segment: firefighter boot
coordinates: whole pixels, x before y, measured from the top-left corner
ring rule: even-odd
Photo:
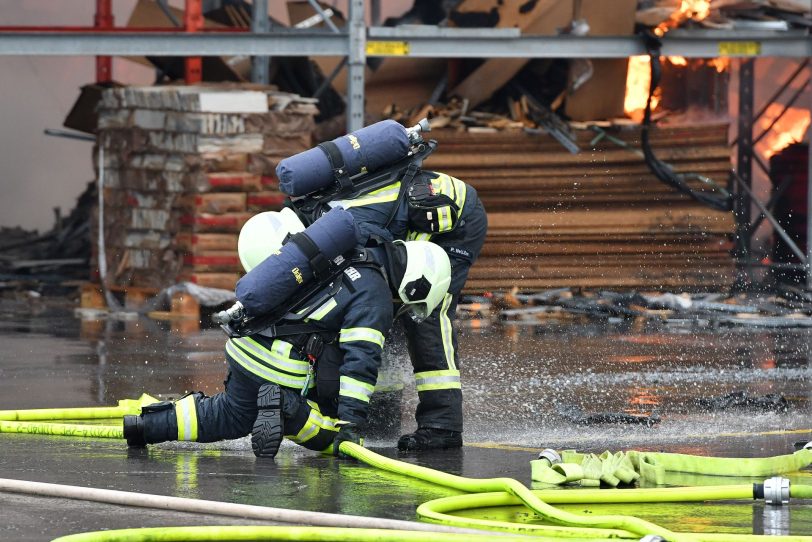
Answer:
[[[276,384],[266,383],[259,388],[257,401],[258,413],[252,429],[251,439],[253,452],[257,457],[268,458],[273,458],[277,453],[283,438],[282,395],[280,387]]]
[[[461,432],[432,428],[419,428],[413,433],[404,435],[399,438],[397,445],[399,450],[408,451],[421,451],[434,449],[457,448],[462,447],[462,441]]]
[[[146,446],[146,443],[144,435],[144,425],[142,416],[130,415],[125,415],[123,419],[123,435],[127,442],[128,447],[135,448],[142,448]]]

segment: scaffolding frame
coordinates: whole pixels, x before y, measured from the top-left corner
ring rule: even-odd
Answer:
[[[747,289],[753,284],[753,268],[762,264],[753,259],[752,242],[757,230],[765,219],[772,225],[776,234],[782,239],[801,264],[773,264],[777,267],[807,271],[806,289],[812,291],[812,273],[809,266],[812,261],[812,251],[809,246],[812,238],[812,220],[809,215],[809,210],[812,206],[812,143],[809,148],[807,175],[807,218],[806,231],[807,243],[806,254],[802,251],[774,216],[772,210],[792,182],[792,178],[785,179],[775,189],[766,203],[758,199],[752,192],[753,165],[757,167],[770,178],[769,167],[755,154],[755,145],[775,128],[777,123],[810,85],[809,76],[788,98],[781,112],[758,135],[754,135],[755,126],[767,111],[769,106],[790,90],[792,85],[810,64],[809,57],[801,60],[791,74],[765,102],[758,111],[754,112],[755,101],[754,90],[756,57],[740,59],[738,84],[739,94],[739,111],[737,136],[731,144],[737,148],[736,169],[731,173],[734,183],[734,211],[736,218],[736,240],[734,252],[737,263],[736,288]],[[755,220],[751,220],[753,205],[760,211]],[[808,105],[812,117],[812,104]]]
[[[183,32],[114,28],[110,0],[96,0],[97,10],[93,28],[39,27],[0,27],[0,56],[32,55],[47,56],[93,55],[97,57],[97,81],[112,79],[110,56],[186,56],[186,82],[200,81],[200,56],[250,55],[255,57],[251,78],[257,82],[267,82],[267,59],[274,56],[343,56],[346,60],[325,80],[324,89],[343,67],[347,66],[347,132],[364,126],[364,74],[367,57],[455,58],[623,58],[646,54],[645,44],[635,36],[610,37],[521,35],[517,29],[467,28],[442,28],[433,26],[367,27],[365,20],[365,0],[350,0],[346,28],[339,29],[321,13],[330,28],[322,31],[269,27],[266,0],[255,0],[250,33],[238,29],[227,32],[202,31],[201,0],[186,0]],[[767,219],[796,254],[807,276],[806,289],[812,291],[812,220],[807,212],[807,245],[805,254],[795,245],[772,214],[771,209],[786,186],[780,186],[766,204],[752,195],[752,163],[770,173],[754,152],[754,146],[772,127],[753,137],[754,124],[807,65],[812,54],[812,39],[807,31],[761,32],[737,32],[710,30],[671,30],[662,40],[661,55],[693,58],[740,57],[738,138],[732,143],[737,145],[736,167],[732,172],[736,224],[735,255],[738,263],[737,284],[744,288],[752,283],[752,237],[762,221]],[[805,58],[796,72],[756,114],[753,101],[754,61],[760,57]],[[812,209],[812,147],[811,143],[807,174],[808,190],[807,210]],[[380,18],[379,3],[372,0],[373,23]],[[753,222],[751,207],[755,204],[761,212]],[[790,101],[795,102],[809,81]]]

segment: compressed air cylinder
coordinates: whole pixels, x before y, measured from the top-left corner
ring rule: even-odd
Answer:
[[[235,292],[237,300],[241,302],[247,316],[255,317],[269,313],[302,290],[314,276],[308,258],[294,242],[288,241],[277,254],[273,254],[260,263],[238,281]],[[360,242],[360,236],[352,215],[342,208],[338,207],[331,210],[303,231],[319,249],[326,259],[331,260],[353,249]]]
[[[347,174],[352,176],[365,171],[371,172],[402,159],[408,154],[410,146],[407,130],[394,120],[384,120],[333,140],[344,161]],[[328,186],[335,181],[333,170],[325,152],[317,146],[283,160],[277,165],[276,172],[279,183],[279,187],[282,192],[291,196],[302,196]]]

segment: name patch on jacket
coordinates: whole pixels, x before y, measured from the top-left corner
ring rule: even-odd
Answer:
[[[469,259],[471,258],[471,253],[464,249],[456,247],[446,247],[449,254],[454,256],[458,256]]]
[[[348,267],[344,272],[353,282],[361,278],[361,274],[353,267]]]

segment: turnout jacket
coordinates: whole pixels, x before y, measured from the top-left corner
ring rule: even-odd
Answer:
[[[441,223],[439,231],[432,233],[422,231],[410,221],[408,198],[404,195],[406,191],[399,181],[353,199],[332,201],[331,206],[341,206],[352,214],[364,238],[374,235],[387,240],[433,240],[435,236],[450,232],[453,228],[461,226],[475,207],[478,197],[476,190],[465,182],[443,173],[421,170],[411,182],[429,182],[434,192],[449,197],[457,207],[455,211],[459,217],[453,222]],[[387,226],[387,220],[392,217]]]
[[[316,360],[316,377],[308,380],[309,363],[303,350],[294,344],[304,345],[307,336],[299,335],[286,339],[268,336],[265,331],[251,336],[229,339],[226,345],[227,358],[232,365],[251,377],[301,391],[307,382],[309,392],[316,388],[316,382],[325,387],[320,371],[325,372],[319,366],[330,353],[338,351],[338,385],[337,416],[342,421],[360,424],[366,421],[368,407],[377,379],[385,337],[393,321],[392,294],[385,276],[379,267],[366,264],[349,267],[343,272],[341,289],[332,297],[315,307],[309,307],[303,311],[311,311],[305,322],[312,323],[326,343],[324,353]],[[382,265],[386,260],[382,249],[369,249],[374,259]],[[322,402],[324,390],[315,390]]]

